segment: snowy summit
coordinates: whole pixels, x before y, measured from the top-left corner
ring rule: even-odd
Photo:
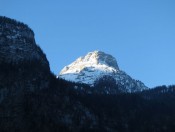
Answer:
[[[132,92],[141,91],[148,88],[141,82],[133,79],[131,77],[124,72],[119,69],[116,59],[111,55],[105,53],[101,51],[94,51],[89,53],[83,57],[79,57],[79,58],[69,65],[64,67],[61,71],[58,77],[74,82],[89,84],[89,85],[93,86],[94,82],[98,79],[101,78],[106,75],[113,77],[116,81],[119,86],[121,86],[123,91],[128,92]]]

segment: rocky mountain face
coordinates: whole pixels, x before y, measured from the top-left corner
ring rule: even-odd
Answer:
[[[74,82],[83,83],[87,84],[91,86],[94,86],[94,83],[98,81],[99,79],[105,77],[103,76],[108,76],[113,78],[117,81],[116,82],[120,89],[121,90],[124,92],[132,92],[141,91],[147,89],[147,87],[140,81],[133,79],[128,75],[126,73],[119,69],[116,59],[112,56],[101,51],[95,51],[93,52],[89,52],[88,54],[83,57],[81,57],[79,58],[69,65],[64,67],[61,71],[58,77]]]
[[[43,66],[45,66],[48,68],[49,68],[49,64],[44,53],[42,51],[39,46],[36,45],[34,36],[34,32],[26,25],[22,23],[15,20],[4,17],[0,17],[0,58],[0,62],[2,62],[17,63],[23,61],[28,61],[36,59],[37,60],[43,63]]]
[[[25,90],[32,91],[33,91],[47,87],[49,83],[48,74],[50,72],[49,63],[47,59],[45,54],[42,51],[39,46],[36,45],[33,31],[26,25],[22,23],[15,20],[4,17],[0,17],[0,66],[1,64],[0,71],[1,71],[0,78],[0,103],[6,97],[10,94],[16,95],[16,94],[20,93]]]

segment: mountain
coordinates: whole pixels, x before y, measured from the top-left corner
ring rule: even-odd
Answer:
[[[141,91],[147,89],[148,89],[142,82],[137,80],[133,79],[123,71],[119,69],[119,67],[115,58],[111,55],[105,53],[101,51],[94,51],[89,53],[83,57],[81,57],[79,58],[69,65],[64,67],[61,71],[58,77],[74,82],[82,83],[87,84],[91,86],[94,86],[94,83],[98,81],[99,79],[105,77],[103,76],[108,76],[113,78],[115,79],[117,84],[123,92],[132,92]]]
[[[34,33],[27,25],[10,18],[0,16],[0,87],[0,102],[1,102],[10,95],[18,95],[18,94],[23,92],[24,91],[33,91],[41,89],[48,87],[49,83],[49,78],[50,70],[49,63],[46,57],[46,56],[41,49],[35,42]]]
[[[49,70],[49,64],[45,54],[43,52],[40,47],[36,44],[34,36],[34,32],[25,24],[9,18],[0,16],[0,47],[1,45],[0,52],[0,63],[4,62],[11,63],[18,63],[24,61],[38,60],[38,61],[42,62],[43,66],[46,66]]]
[[[110,92],[115,91],[113,88],[117,88],[115,76],[120,70],[114,57],[113,57],[102,52],[99,52],[91,58],[92,53],[88,57],[80,59],[82,62],[78,69],[86,68],[87,62],[91,67],[93,64],[95,70],[90,72],[94,73],[98,68],[103,70],[98,72],[104,73],[104,69],[109,75],[104,74],[95,81],[92,87],[92,83],[87,84],[75,83],[59,78],[52,74],[50,70],[47,58],[40,48],[36,44],[33,32],[27,25],[12,19],[4,17],[0,17],[0,80],[0,132],[90,132],[137,132],[150,132],[154,131],[159,132],[175,132],[175,86],[173,85],[168,87],[162,86],[152,89],[140,92],[132,93],[104,94],[99,94],[100,88],[103,93],[105,86],[112,88]],[[89,89],[97,91],[92,94],[82,91]],[[111,75],[110,70],[114,70],[115,75]],[[91,60],[90,63],[86,60]],[[18,52],[19,48],[21,52]],[[89,68],[86,72],[88,73]]]

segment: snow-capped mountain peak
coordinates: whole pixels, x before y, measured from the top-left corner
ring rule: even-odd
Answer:
[[[116,59],[111,55],[105,53],[101,51],[96,51],[90,52],[86,55],[77,59],[72,63],[70,65],[66,66],[63,68],[58,76],[59,77],[70,81],[88,84],[92,86],[93,86],[95,81],[102,77],[107,75],[110,76],[111,76],[116,80],[117,84],[121,86],[124,91],[129,92],[140,91],[147,88],[142,82],[134,80],[128,75],[124,72],[119,69]]]
[[[106,65],[110,67],[112,67],[116,69],[118,69],[118,65],[116,59],[112,56],[101,51],[96,51],[98,50],[91,52],[90,52],[84,57],[80,57],[78,60],[83,62],[90,63],[93,65],[93,64]]]
[[[89,52],[86,56],[82,57],[79,57],[78,59],[68,66],[64,67],[62,71],[59,73],[62,74],[79,72],[82,71],[85,67],[86,69],[90,67],[91,68],[96,68],[100,70],[108,69],[113,70],[119,70],[118,65],[116,59],[112,56],[101,51],[95,51],[93,52]]]

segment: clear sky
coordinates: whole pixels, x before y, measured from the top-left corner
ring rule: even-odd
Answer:
[[[175,84],[175,0],[0,0],[0,15],[9,17],[23,22],[29,25],[34,30],[36,41],[46,54],[50,64],[51,69],[56,75],[66,65],[70,63],[80,56],[84,56],[87,52],[95,50],[101,50],[114,56],[117,60],[120,68],[136,79],[140,80],[150,87],[166,84],[166,85]]]

